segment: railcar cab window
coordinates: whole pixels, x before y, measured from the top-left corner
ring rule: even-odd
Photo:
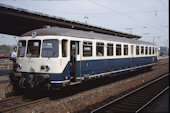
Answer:
[[[96,56],[104,56],[104,43],[96,43]]]
[[[149,53],[151,56],[151,47],[149,47]]]
[[[83,56],[86,57],[92,56],[92,42],[83,42]]]
[[[147,56],[148,52],[148,47],[145,47],[145,53]]]
[[[25,56],[30,57],[39,57],[40,56],[40,52],[41,42],[40,40],[29,40],[28,43],[27,51],[27,55]]]
[[[119,56],[121,55],[121,45],[120,44],[116,44],[116,55]]]
[[[144,55],[144,46],[141,46],[141,54]]]
[[[19,45],[18,51],[18,55],[16,56],[20,57],[24,57],[25,55],[26,42],[27,41],[22,41],[24,40],[20,41],[19,40],[18,47]]]
[[[128,45],[124,45],[124,55],[128,55]]]
[[[58,49],[58,40],[50,39],[52,40],[43,40],[42,51],[42,57],[46,57],[44,58],[49,57],[47,58],[52,57],[58,57],[58,52],[59,54]]]
[[[107,44],[107,56],[113,56],[113,44]]]
[[[139,55],[139,46],[136,46],[136,55]]]
[[[67,40],[62,40],[62,57],[67,57]]]

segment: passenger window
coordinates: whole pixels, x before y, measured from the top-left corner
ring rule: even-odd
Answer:
[[[148,52],[148,47],[145,47],[145,53],[147,56]]]
[[[116,44],[116,54],[117,56],[121,55],[121,45],[120,44]]]
[[[141,54],[144,55],[144,46],[141,46]]]
[[[139,55],[139,46],[136,46],[136,55]]]
[[[96,43],[96,56],[104,56],[104,43]]]
[[[149,47],[149,54],[151,54],[151,47]]]
[[[67,57],[67,40],[62,40],[62,57]]]
[[[124,55],[128,55],[128,45],[124,45]]]
[[[157,48],[155,48],[155,54],[157,54]]]
[[[152,50],[152,54],[155,54],[155,50],[153,46]]]
[[[107,44],[107,56],[113,56],[113,44]]]
[[[83,45],[83,56],[87,57],[85,56],[89,57],[87,56],[92,56],[92,42],[84,42]]]

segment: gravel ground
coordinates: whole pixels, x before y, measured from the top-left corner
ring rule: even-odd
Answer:
[[[4,99],[6,96],[5,97],[6,91],[6,87],[8,86],[7,82],[6,84],[0,84],[0,100]]]
[[[11,96],[12,90],[12,86],[8,84],[10,83],[3,83],[5,84],[0,84],[0,100],[2,100],[10,96]]]
[[[169,57],[168,59],[164,59],[158,60],[159,61],[156,63],[161,64],[168,62],[167,63],[169,62]]]
[[[88,107],[97,103],[101,102],[110,97],[115,96],[141,85],[160,76],[161,75],[166,73],[169,72],[169,66],[165,66],[149,72],[148,72],[126,79],[112,83],[106,85],[78,93],[71,96],[65,97],[67,98],[62,98],[57,100],[53,100],[47,103],[39,105],[34,106],[21,111],[17,111],[17,113],[71,113],[80,111],[87,108]],[[164,61],[167,62],[167,61],[168,60]]]

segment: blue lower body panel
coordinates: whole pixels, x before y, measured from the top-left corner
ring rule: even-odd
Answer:
[[[153,56],[155,57],[144,57],[134,58],[133,66],[135,67],[138,66],[145,65],[157,62],[157,57]]]
[[[86,75],[86,74],[93,75],[103,73],[114,71],[125,69],[127,68],[140,66],[150,64],[157,62],[157,58],[155,56],[153,57],[146,57],[130,58],[113,59],[94,60],[85,61],[81,61],[81,68],[82,68],[81,70],[81,75]],[[80,65],[79,61],[78,63],[77,63],[79,67],[77,67],[77,70],[79,69]],[[78,70],[77,76],[79,76],[80,74],[80,72]]]
[[[121,69],[130,67],[131,63],[131,59],[129,58],[125,58],[127,59],[110,59],[98,60],[86,61],[82,61],[82,70],[81,74],[83,75],[87,74],[92,75],[103,73],[112,71],[119,70]]]
[[[80,77],[81,74],[82,78],[84,75],[88,75],[92,76],[94,75],[103,73],[116,71],[129,68],[132,67],[136,67],[149,64],[155,63],[157,62],[157,58],[156,56],[152,56],[150,57],[141,57],[129,58],[111,59],[94,60],[90,60],[82,61],[77,61],[76,73],[77,77]],[[68,80],[69,80],[70,70],[70,63],[69,61],[66,67],[63,72],[64,73],[58,74],[50,74],[50,80],[52,81],[62,81],[64,82]],[[56,82],[56,84],[62,84],[62,82],[61,83],[59,82],[58,83]],[[81,72],[79,71],[81,70]],[[81,69],[80,68],[81,66]],[[67,78],[69,79],[66,79]]]

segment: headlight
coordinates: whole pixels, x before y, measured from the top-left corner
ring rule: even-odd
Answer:
[[[46,71],[49,71],[50,69],[50,68],[47,64],[45,67]]]
[[[40,69],[42,70],[49,71],[50,69],[51,68],[47,65],[41,65]]]
[[[17,69],[22,69],[22,65],[21,64],[17,64]]]

